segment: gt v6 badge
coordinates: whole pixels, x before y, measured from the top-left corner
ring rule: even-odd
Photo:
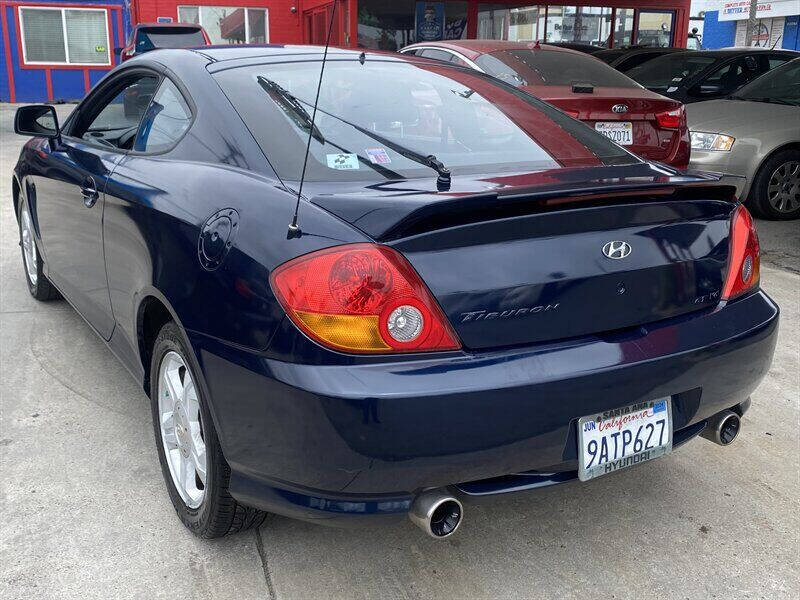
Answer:
[[[472,321],[479,321],[499,319],[504,319],[548,312],[558,309],[561,303],[543,305],[500,311],[491,311],[483,310],[461,313],[461,323]]]

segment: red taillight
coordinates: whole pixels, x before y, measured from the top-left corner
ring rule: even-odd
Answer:
[[[760,248],[758,238],[753,219],[749,212],[743,205],[739,205],[734,212],[731,222],[728,267],[722,293],[722,300],[730,300],[758,286],[760,275]]]
[[[685,122],[685,110],[682,104],[677,108],[672,110],[659,113],[656,113],[655,117],[659,127],[663,129],[680,129]]]
[[[460,344],[441,310],[421,279],[402,255],[387,246],[366,243],[334,247],[305,255],[281,265],[271,275],[271,286],[277,298],[293,322],[311,338],[330,348],[349,352],[368,353],[414,352],[459,349]]]

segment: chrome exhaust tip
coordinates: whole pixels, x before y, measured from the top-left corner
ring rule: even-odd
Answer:
[[[458,529],[463,517],[463,506],[459,500],[441,489],[432,489],[421,493],[413,501],[409,514],[411,521],[433,538],[441,539],[450,536]]]
[[[708,419],[707,426],[700,435],[705,438],[719,445],[724,446],[730,445],[738,436],[741,428],[741,420],[738,414],[730,410],[724,410]]]

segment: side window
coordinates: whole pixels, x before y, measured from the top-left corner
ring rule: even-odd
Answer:
[[[749,65],[746,59],[753,58],[749,56],[744,58],[738,58],[724,65],[709,75],[691,90],[693,96],[715,96],[731,94],[755,76],[758,72],[757,61],[752,61]]]
[[[191,110],[182,95],[173,82],[165,78],[154,97],[143,118],[133,147],[134,151],[149,152],[158,152],[166,150],[176,142],[190,126],[192,118]]]
[[[139,74],[123,79],[95,101],[82,108],[74,129],[70,132],[72,136],[81,138],[87,141],[126,150],[130,149],[137,129],[145,110],[153,97],[158,81],[156,76]]]
[[[452,56],[451,54],[450,63],[458,65],[464,67],[468,67],[469,65],[463,60],[454,54]]]
[[[790,59],[784,56],[770,56],[768,59],[768,70],[775,68],[782,65]]]
[[[415,49],[413,49],[406,51],[402,51],[401,54],[413,56],[417,55],[419,52],[419,51]]]
[[[419,53],[422,57],[446,62],[449,62],[452,54],[446,51],[435,49],[424,49]]]

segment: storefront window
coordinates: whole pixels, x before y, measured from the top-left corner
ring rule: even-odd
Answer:
[[[632,45],[632,40],[634,24],[634,9],[630,8],[616,8],[616,19],[614,35],[614,47],[618,48]]]
[[[358,0],[358,47],[395,51],[417,41],[431,41],[447,39],[460,39],[466,37],[467,10],[467,0],[430,2],[413,0]]]
[[[519,41],[532,41],[544,38],[544,26],[545,8],[534,5],[521,4],[517,6],[506,4],[488,4],[480,3],[478,14],[478,39],[489,39]]]
[[[668,47],[672,45],[672,40],[674,13],[670,12],[640,11],[637,36],[637,45],[656,47]]]
[[[204,28],[213,44],[268,43],[268,13],[266,9],[213,6],[178,6],[178,20],[181,22],[199,24]]]
[[[24,61],[29,64],[50,64],[105,65],[109,64],[107,21],[107,14],[105,9],[76,9],[33,7],[21,7],[19,10]]]
[[[547,18],[547,33],[546,42],[571,42],[584,43],[606,47],[610,32],[611,8],[602,7],[549,6]]]

